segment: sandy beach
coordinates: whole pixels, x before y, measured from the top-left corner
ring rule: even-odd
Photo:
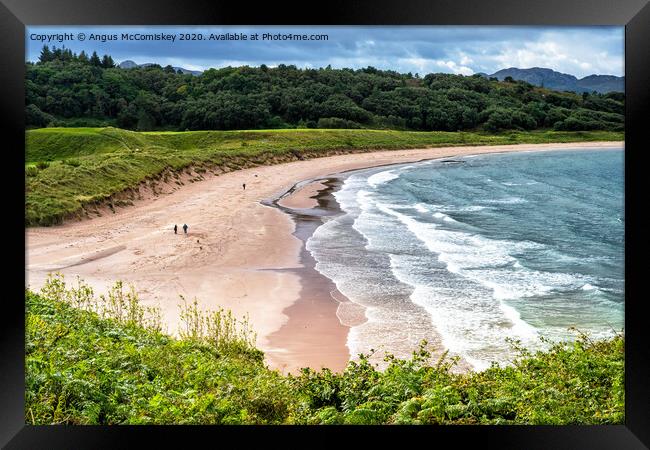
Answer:
[[[209,175],[203,181],[187,184],[172,193],[149,197],[95,218],[69,222],[59,226],[26,229],[26,285],[39,290],[49,272],[62,272],[71,283],[77,275],[102,293],[116,280],[133,283],[145,305],[159,306],[168,332],[175,333],[179,324],[180,294],[189,299],[197,298],[201,308],[214,309],[219,306],[231,309],[236,316],[249,315],[250,322],[258,335],[257,346],[265,352],[269,366],[285,372],[294,372],[301,367],[343,369],[350,355],[345,343],[349,324],[341,324],[336,314],[339,304],[333,284],[327,279],[307,270],[309,254],[304,251],[301,235],[310,230],[296,230],[296,221],[280,209],[263,203],[281,196],[301,181],[309,180],[278,201],[279,206],[296,210],[314,208],[317,204],[315,197],[328,186],[322,182],[328,175],[366,167],[470,154],[575,148],[620,147],[623,142],[584,142],[586,143],[433,148],[374,152],[335,156],[242,170],[217,176]],[[188,236],[183,235],[181,226],[186,223],[189,227]],[[174,235],[174,223],[178,225],[180,234]]]

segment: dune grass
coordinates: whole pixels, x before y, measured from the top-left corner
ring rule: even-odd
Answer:
[[[265,367],[263,353],[255,347],[255,336],[245,319],[240,321],[224,310],[206,312],[198,310],[195,303],[182,305],[183,331],[178,339],[162,332],[157,311],[141,307],[136,293],[118,282],[107,295],[98,297],[81,281],[70,287],[60,275],[51,277],[39,294],[26,290],[26,387],[25,422],[33,424],[624,424],[624,336],[594,342],[582,333],[574,343],[556,343],[547,350],[531,354],[513,341],[513,364],[504,368],[494,365],[483,372],[462,374],[451,372],[456,360],[444,357],[432,362],[424,342],[408,361],[387,356],[390,365],[383,371],[378,371],[363,354],[357,362],[349,362],[343,373],[303,369],[300,374],[286,376]]]
[[[46,128],[26,131],[25,180],[26,192],[26,226],[55,224],[83,211],[84,206],[99,204],[128,189],[137,187],[140,183],[155,179],[167,170],[178,171],[188,167],[225,171],[343,153],[359,152],[371,150],[471,145],[600,141],[623,140],[623,133],[602,131],[578,132],[539,131],[522,132],[516,131],[497,134],[478,132],[417,132],[382,130],[339,130],[305,129],[235,131],[149,132],[134,132],[109,127],[105,128]]]

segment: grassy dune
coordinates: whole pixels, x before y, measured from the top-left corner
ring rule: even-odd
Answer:
[[[480,373],[454,374],[449,370],[455,362],[445,358],[432,365],[424,345],[408,361],[388,357],[389,367],[380,373],[363,355],[358,362],[350,362],[343,374],[305,369],[297,376],[284,376],[265,367],[262,351],[255,349],[253,335],[246,321],[238,321],[225,311],[203,313],[194,306],[184,307],[181,316],[185,325],[179,339],[161,333],[159,315],[140,306],[136,294],[117,283],[105,298],[97,298],[84,283],[68,287],[62,277],[53,277],[39,294],[26,291],[26,390],[25,421],[30,424],[620,424],[624,422],[624,339],[621,335],[605,341],[592,341],[583,335],[574,343],[555,344],[544,352],[529,353],[513,343],[513,365],[503,368],[494,366]]]
[[[135,132],[110,128],[46,128],[26,131],[26,222],[28,226],[56,224],[76,214],[80,214],[85,206],[98,204],[110,200],[114,195],[136,187],[143,182],[157,179],[167,170],[178,171],[188,167],[203,170],[229,171],[247,167],[272,164],[335,154],[384,149],[417,148],[462,145],[484,145],[622,140],[624,133],[603,131],[577,132],[539,131],[492,134],[477,132],[417,132],[378,130],[331,130],[309,129],[236,131]]]

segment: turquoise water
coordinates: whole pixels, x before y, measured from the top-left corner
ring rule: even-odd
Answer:
[[[366,323],[352,328],[347,342],[353,355],[378,347],[405,357],[420,341],[438,335],[445,347],[462,356],[478,370],[488,366],[491,361],[507,363],[513,354],[504,338],[518,339],[529,348],[543,348],[540,335],[555,340],[575,338],[572,326],[601,338],[624,328],[624,149],[578,149],[563,151],[529,152],[467,156],[352,172],[335,196],[344,213],[323,223],[306,244],[317,262],[316,269],[331,279],[350,300],[365,307]]]

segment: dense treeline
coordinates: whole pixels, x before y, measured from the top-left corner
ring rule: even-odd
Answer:
[[[451,131],[483,129],[489,131],[508,129],[604,130],[621,131],[624,126],[624,93],[580,94],[551,91],[509,78],[502,82],[476,75],[429,74],[423,77],[367,67],[363,69],[300,69],[282,64],[275,68],[264,66],[211,69],[198,76],[183,74],[171,67],[152,66],[127,69],[116,67],[111,57],[73,53],[68,49],[50,48],[45,46],[37,63],[26,63],[26,122],[28,127],[65,126],[113,126],[134,130],[217,130],[283,128],[374,128]]]

